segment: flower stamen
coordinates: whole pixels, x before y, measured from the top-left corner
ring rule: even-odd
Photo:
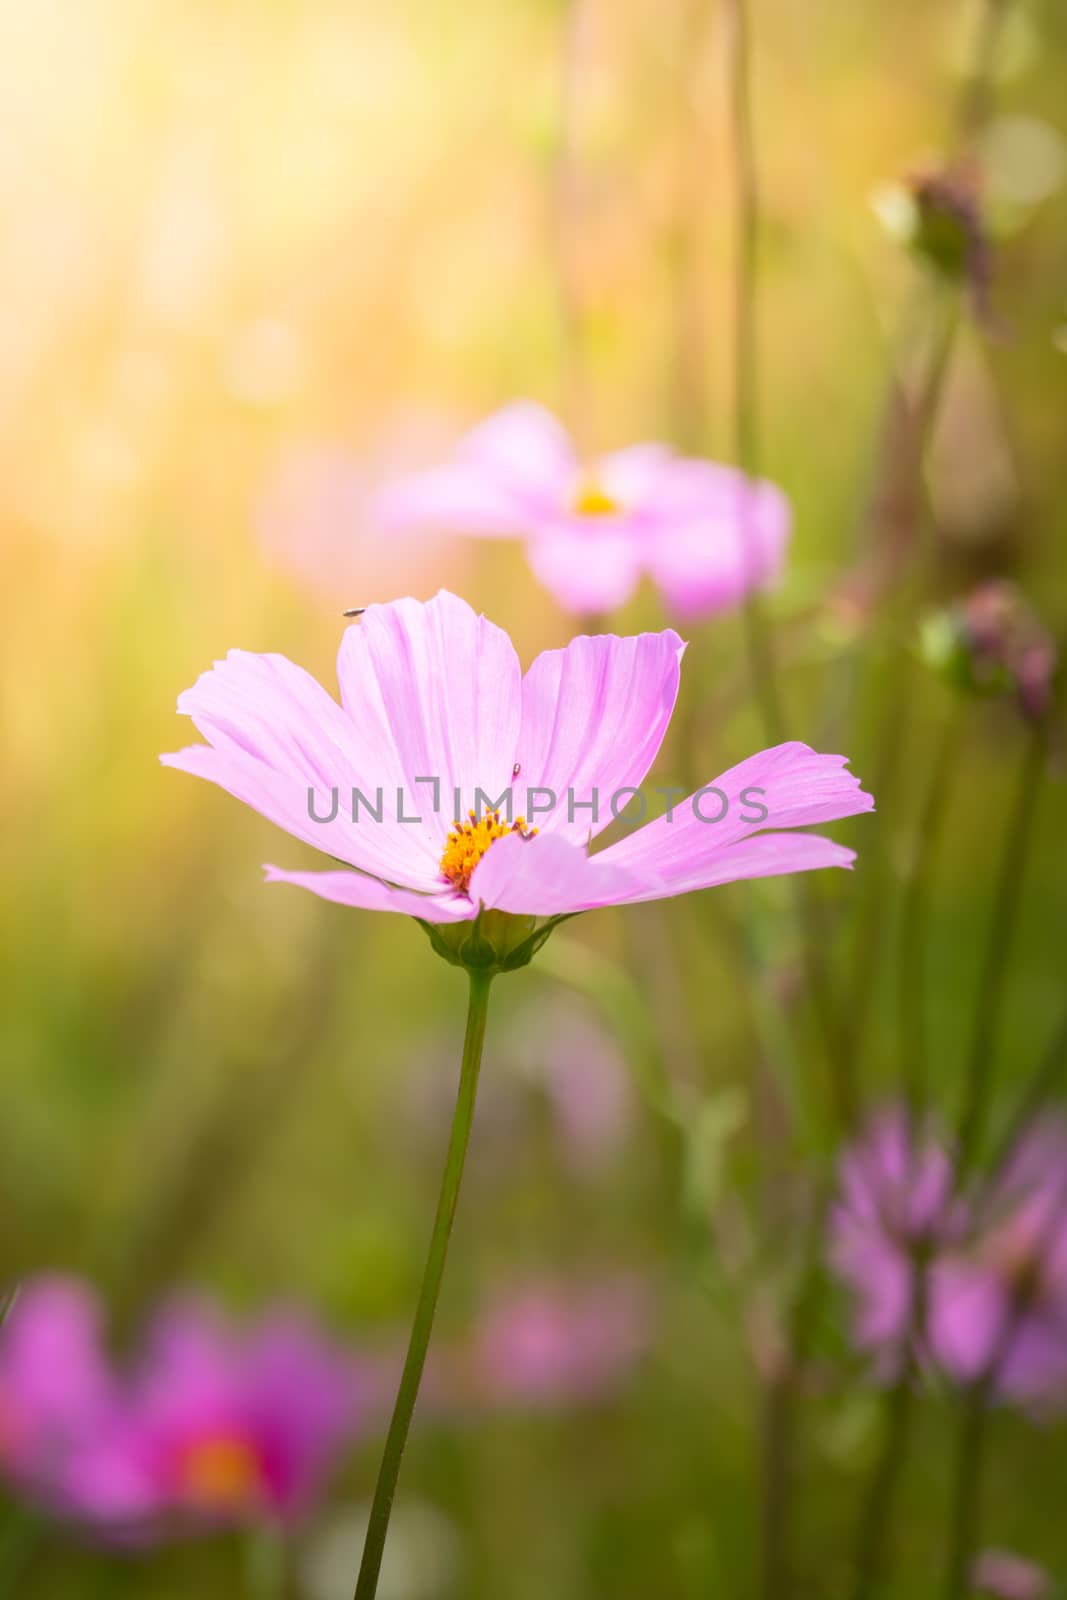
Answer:
[[[620,504],[593,478],[587,478],[578,486],[572,501],[572,511],[578,515],[592,517],[617,515],[621,510]]]
[[[186,1450],[180,1469],[181,1488],[187,1501],[200,1509],[219,1511],[236,1509],[258,1499],[262,1489],[262,1470],[256,1453],[250,1444],[239,1438],[223,1437],[201,1439]]]
[[[497,809],[479,817],[472,809],[466,822],[455,821],[449,834],[440,864],[442,875],[459,893],[467,893],[472,874],[485,853],[496,840],[514,832],[525,838],[532,838],[538,830],[527,826],[525,818],[521,816],[512,823],[502,819]]]

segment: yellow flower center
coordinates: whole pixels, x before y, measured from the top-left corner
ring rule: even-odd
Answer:
[[[185,1498],[192,1504],[204,1510],[224,1510],[238,1508],[257,1498],[262,1488],[262,1470],[257,1454],[248,1443],[238,1438],[218,1437],[203,1440],[191,1446],[185,1454],[181,1467],[181,1481]]]
[[[521,815],[513,823],[501,820],[499,811],[486,812],[480,819],[472,810],[466,822],[456,821],[448,837],[440,865],[443,876],[461,893],[466,893],[475,868],[490,847],[496,840],[514,832],[527,839],[538,833],[536,829],[529,829]]]
[[[619,504],[594,478],[585,480],[579,487],[572,500],[572,510],[579,515],[594,517],[615,515],[622,509]]]

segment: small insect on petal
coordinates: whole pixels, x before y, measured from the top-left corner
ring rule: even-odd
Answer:
[[[363,615],[367,608],[363,607],[360,608],[350,608],[343,611],[342,615],[347,618],[357,618]]]

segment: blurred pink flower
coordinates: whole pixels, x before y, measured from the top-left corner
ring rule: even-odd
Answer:
[[[630,1275],[590,1283],[570,1284],[548,1280],[530,1284],[499,1298],[486,1314],[475,1340],[473,1384],[478,1395],[490,1405],[544,1408],[598,1400],[624,1380],[647,1351],[652,1335],[652,1312],[647,1287]]]
[[[509,637],[444,590],[428,604],[407,600],[371,608],[343,637],[338,663],[342,705],[285,657],[233,651],[180,697],[178,705],[208,741],[160,758],[167,764],[214,782],[295,836],[347,864],[342,870],[289,872],[267,867],[269,881],[290,882],[345,905],[408,913],[426,924],[470,923],[483,908],[547,919],[607,905],[657,899],[736,880],[853,863],[854,852],[817,835],[792,831],[869,810],[874,806],[840,756],[817,754],[801,743],[782,744],[744,761],[693,797],[596,855],[588,853],[589,841],[612,821],[616,798],[633,796],[655,758],[673,712],[684,645],[675,632],[574,639],[566,649],[541,653],[524,677]],[[489,812],[460,826],[454,794],[497,796],[513,790],[556,797],[537,831]],[[349,802],[355,788],[379,810],[353,817]]]
[[[103,1347],[99,1309],[91,1291],[76,1280],[58,1277],[39,1277],[20,1289],[0,1331],[0,1470],[24,1490],[52,1498],[56,1477],[72,1448],[95,1432],[110,1415],[115,1402],[115,1386]]]
[[[278,1313],[240,1335],[197,1306],[179,1303],[161,1314],[110,1424],[71,1455],[64,1474],[65,1501],[75,1514],[106,1532],[134,1535],[172,1526],[295,1519],[308,1507],[367,1413],[370,1380],[357,1359],[338,1350],[298,1314]]]
[[[858,1346],[876,1355],[880,1372],[887,1377],[896,1372],[906,1347],[920,1332],[914,1328],[918,1261],[928,1261],[948,1244],[960,1238],[965,1224],[964,1212],[953,1198],[953,1168],[949,1156],[926,1129],[914,1130],[905,1111],[889,1108],[874,1116],[863,1133],[846,1151],[840,1165],[839,1197],[830,1217],[830,1254],[833,1265],[855,1297],[854,1337]]]
[[[933,1351],[943,1366],[960,1382],[987,1381],[1001,1397],[1036,1406],[1067,1403],[1067,1123],[1051,1117],[1031,1128],[992,1185],[966,1244],[941,1263],[931,1281],[930,1329]]]
[[[591,1019],[564,1006],[555,1008],[549,1016],[540,1015],[537,1026],[527,1026],[517,1047],[517,1058],[532,1079],[541,1083],[550,1100],[564,1148],[576,1174],[585,1173],[619,1153],[632,1122],[633,1100],[627,1065],[615,1040]]]
[[[462,440],[451,463],[398,480],[383,491],[376,508],[383,527],[392,534],[430,528],[444,533],[524,538],[533,573],[566,611],[582,616],[608,612],[625,602],[645,574],[657,584],[670,611],[684,619],[699,618],[738,605],[752,589],[767,587],[779,577],[790,526],[789,502],[773,483],[749,481],[737,470],[703,460],[680,458],[660,444],[638,444],[583,465],[562,426],[539,404],[518,401],[490,417]]]
[[[988,1549],[977,1557],[972,1570],[972,1581],[975,1588],[982,1593],[994,1596],[999,1600],[1043,1600],[1053,1594],[1053,1584],[1048,1574],[1034,1563],[1012,1552],[998,1549]]]
[[[368,454],[358,458],[342,446],[310,440],[292,447],[279,460],[257,508],[256,522],[262,548],[272,563],[323,596],[335,611],[408,591],[417,576],[420,583],[437,583],[461,570],[470,547],[416,528],[384,540],[376,527],[375,504],[384,479],[414,451],[438,445],[441,430],[429,419],[413,417],[373,443]]]
[[[513,1166],[519,1148],[528,1145],[531,1131],[531,1101],[535,1096],[546,1101],[562,1156],[578,1180],[594,1175],[621,1152],[634,1120],[635,1104],[628,1068],[619,1045],[591,1011],[560,996],[549,1007],[542,1001],[510,1018],[500,1045],[501,1068],[479,1085],[478,1117],[485,1137],[468,1157],[495,1182]],[[442,1118],[449,1114],[454,1097],[450,1069],[459,1042],[450,1037],[442,1038],[439,1026],[415,1047],[403,1073],[396,1078],[396,1119],[414,1130],[421,1144],[427,1138],[437,1148]]]

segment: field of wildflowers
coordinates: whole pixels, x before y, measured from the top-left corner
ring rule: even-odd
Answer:
[[[1067,1594],[1067,1016],[1063,983],[1067,398],[1067,18],[1053,0],[953,0],[810,10],[783,0],[519,0],[516,6],[201,0],[0,6],[6,140],[0,163],[0,405],[3,415],[3,1004],[0,1008],[0,1598],[138,1600],[1054,1600]]]

